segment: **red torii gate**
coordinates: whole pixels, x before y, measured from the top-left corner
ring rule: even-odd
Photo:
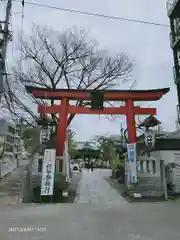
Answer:
[[[95,110],[88,107],[79,107],[68,104],[70,100],[91,100],[92,96],[93,90],[57,89],[56,90],[44,88],[39,88],[30,86],[26,86],[26,90],[30,93],[35,97],[41,99],[57,100],[61,100],[61,104],[52,106],[38,106],[38,113],[59,113],[59,118],[57,136],[57,142],[56,153],[58,157],[62,157],[64,150],[64,144],[66,137],[66,131],[68,115],[69,113],[80,114],[121,114],[126,115],[127,120],[128,138],[128,142],[132,143],[136,142],[136,134],[135,115],[156,115],[156,108],[145,108],[134,106],[134,101],[154,101],[158,100],[169,91],[169,88],[158,89],[146,90],[99,90],[95,92],[103,93],[104,97],[104,101],[125,101],[125,106],[115,107],[105,107],[101,110]],[[62,169],[62,161],[60,161],[60,169]]]

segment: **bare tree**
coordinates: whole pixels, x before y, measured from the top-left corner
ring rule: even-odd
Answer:
[[[114,140],[109,137],[101,135],[98,135],[94,137],[94,141],[96,141],[98,147],[101,152],[101,156],[103,160],[104,161],[108,161],[112,160],[113,151],[115,151],[112,149],[116,148],[117,144],[117,141]]]
[[[97,42],[93,40],[89,40],[88,32],[84,30],[73,28],[61,33],[47,27],[38,26],[34,26],[32,30],[32,35],[28,37],[26,41],[23,42],[20,49],[22,58],[20,64],[14,69],[14,79],[11,88],[10,97],[11,103],[8,107],[13,115],[20,116],[22,111],[36,121],[37,120],[37,116],[33,108],[38,104],[44,104],[47,102],[51,105],[55,104],[54,100],[49,101],[41,101],[32,97],[25,89],[25,85],[30,85],[39,87],[50,88],[54,90],[58,88],[77,89],[91,89],[95,90],[102,89],[117,89],[120,85],[126,81],[131,80],[131,75],[133,64],[125,54],[121,53],[113,56],[104,50],[100,50]],[[86,102],[78,101],[76,103],[77,106],[84,106],[89,104]],[[68,125],[69,125],[75,114],[70,114],[68,121]],[[56,115],[52,114],[53,121],[57,121]]]

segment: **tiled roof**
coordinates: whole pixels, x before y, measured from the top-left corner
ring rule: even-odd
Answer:
[[[156,138],[161,139],[180,139],[180,130],[177,130],[173,132],[162,131],[160,132],[156,132]],[[138,138],[139,140],[143,138],[144,136],[144,134],[140,135]]]
[[[87,142],[76,142],[76,148],[79,149],[86,148],[97,149],[97,143],[92,141],[93,142],[89,142],[85,141]]]
[[[173,131],[175,132],[170,133],[166,136],[167,138],[180,139],[180,130],[176,130],[178,131]]]

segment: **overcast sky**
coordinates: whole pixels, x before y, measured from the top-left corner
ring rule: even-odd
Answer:
[[[171,91],[161,100],[157,103],[150,104],[153,107],[157,107],[157,116],[163,123],[163,127],[167,130],[175,130],[176,108],[176,89],[174,85],[172,68],[173,66],[172,53],[169,41],[169,33],[170,29],[167,27],[163,27],[110,19],[95,17],[49,9],[37,7],[25,4],[24,23],[24,30],[26,33],[30,31],[33,22],[40,24],[45,24],[55,29],[60,31],[73,26],[84,27],[90,30],[92,37],[96,38],[102,47],[107,49],[111,52],[115,54],[119,52],[125,52],[136,64],[134,70],[133,76],[138,82],[136,89],[146,89],[170,87]],[[44,4],[50,4],[56,6],[109,15],[154,22],[165,24],[169,24],[168,18],[166,12],[166,0],[128,0],[124,1],[120,0],[93,0],[89,1],[85,0],[36,0],[36,2]],[[88,115],[80,115],[75,117],[72,123],[72,128],[76,131],[78,140],[89,140],[93,135],[100,134],[105,134],[109,133],[116,134],[120,131],[120,123],[122,119],[125,128],[126,125],[124,116],[118,117],[114,122],[109,122],[105,117],[101,117]],[[21,17],[17,13],[21,11],[21,3],[13,3],[12,20],[12,27],[15,34],[21,27]],[[13,53],[9,50],[9,57]],[[127,88],[126,84],[121,88]],[[143,105],[148,106],[148,103]]]

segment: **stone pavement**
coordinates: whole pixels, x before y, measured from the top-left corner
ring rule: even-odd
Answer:
[[[111,174],[109,169],[106,170],[96,169],[95,168],[94,172],[89,172],[88,170],[84,170],[83,173],[83,177],[78,190],[78,195],[76,201],[78,203],[87,203],[92,204],[90,203],[103,204],[115,204],[126,203],[126,202],[123,197],[121,197],[117,191],[110,186],[108,182],[103,179]]]
[[[90,240],[94,239],[101,240],[167,240],[180,240],[180,234],[179,220],[180,212],[180,204],[176,202],[150,203],[127,203],[119,196],[115,190],[110,188],[108,184],[103,178],[110,173],[106,170],[99,170],[92,173],[84,171],[82,181],[80,187],[80,194],[77,203],[71,204],[22,204],[17,207],[5,208],[0,210],[0,240],[29,240],[33,239],[46,240],[52,239],[53,240],[85,240]],[[86,192],[86,185],[88,189]]]

